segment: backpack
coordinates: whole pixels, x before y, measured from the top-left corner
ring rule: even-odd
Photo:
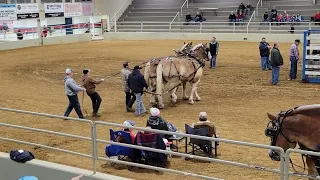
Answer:
[[[11,150],[10,155],[10,159],[16,162],[23,163],[24,163],[33,159],[35,159],[34,155],[31,152],[23,150]]]

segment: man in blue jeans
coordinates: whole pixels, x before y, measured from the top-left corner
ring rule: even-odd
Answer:
[[[278,44],[274,44],[274,46],[272,50],[271,51],[271,61],[270,63],[272,67],[272,79],[271,81],[272,85],[276,85],[278,82],[280,69],[280,65],[281,67],[283,64],[283,59],[281,54],[279,50],[279,46]]]
[[[216,66],[216,59],[218,54],[219,48],[219,43],[217,42],[215,37],[213,37],[212,40],[209,45],[210,49],[211,58],[210,63],[210,68],[214,69]]]
[[[262,40],[259,45],[260,54],[261,58],[261,68],[263,71],[269,69],[267,70],[271,70],[270,64],[269,62],[269,58],[271,46],[267,43],[265,38],[262,38]]]
[[[143,69],[139,66],[135,66],[131,74],[129,75],[128,80],[128,85],[132,92],[135,94],[136,98],[136,102],[135,115],[138,116],[143,116],[147,113],[146,110],[145,106],[144,106],[142,97],[144,88],[148,89],[148,86],[145,80],[143,75],[141,74],[140,69]]]
[[[79,100],[77,94],[81,91],[86,91],[86,89],[81,87],[77,85],[73,78],[73,73],[74,73],[70,68],[66,69],[66,77],[64,78],[65,84],[65,92],[68,98],[69,102],[69,104],[66,111],[64,115],[67,118],[73,109],[74,108],[79,118],[84,119],[84,117],[81,111]]]
[[[290,80],[288,81],[296,79],[297,71],[297,64],[299,59],[299,55],[298,46],[300,44],[300,40],[298,39],[296,39],[294,44],[291,45],[290,50],[290,60],[291,64],[289,78],[288,80]]]

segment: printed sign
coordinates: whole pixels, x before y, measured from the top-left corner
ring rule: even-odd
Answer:
[[[82,14],[82,3],[65,3],[64,6],[64,16],[66,17],[81,16]]]
[[[39,11],[38,4],[36,3],[32,3],[30,4],[17,4],[17,18],[20,19],[39,18]]]
[[[92,3],[82,3],[82,15],[85,16],[91,16],[92,15],[91,4]]]
[[[4,21],[17,20],[16,5],[14,4],[0,4],[0,20]]]
[[[45,15],[46,18],[51,17],[63,17],[64,15],[64,7],[63,3],[44,3],[44,7]]]
[[[13,21],[0,21],[0,29],[13,29],[14,25],[13,26]]]

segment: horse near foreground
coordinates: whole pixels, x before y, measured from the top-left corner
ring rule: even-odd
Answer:
[[[320,152],[320,104],[316,104],[314,105],[307,105],[294,108],[287,111],[282,111],[276,116],[269,114],[267,114],[270,121],[265,131],[265,135],[271,138],[271,146],[275,146],[282,147],[285,151],[290,148],[295,148],[298,144],[300,149],[309,151]],[[305,166],[304,157],[306,157],[306,161],[308,168],[308,174],[312,176],[319,176],[320,172],[320,157],[316,156],[306,155],[302,155],[302,159]],[[274,150],[270,150],[269,155],[272,160],[276,161],[280,161],[280,153]],[[290,162],[293,168],[295,167],[290,158]]]
[[[189,54],[191,54],[192,45],[192,41],[191,43],[185,43],[184,41],[184,45],[178,50],[172,50],[175,52],[175,56],[172,56],[155,58],[147,62],[145,66],[144,73],[144,77],[149,87],[149,91],[155,93],[156,89],[156,73],[157,65],[158,65],[160,61],[166,60],[167,58],[174,57],[185,57]],[[150,102],[151,106],[155,106],[156,104],[156,96],[153,94],[151,94],[150,98]]]
[[[163,88],[168,82],[176,84],[172,91],[171,97],[171,101],[174,105],[177,99],[176,91],[178,86],[182,83],[183,89],[183,99],[185,100],[189,99],[189,104],[194,104],[194,100],[193,98],[195,94],[196,100],[200,101],[201,99],[197,92],[197,86],[200,81],[201,77],[203,73],[203,68],[205,65],[205,61],[209,61],[208,53],[208,49],[206,44],[201,43],[192,48],[192,54],[185,57],[184,56],[180,57],[169,57],[165,60],[159,62],[157,66],[156,73],[156,80],[157,78],[156,87],[156,95],[158,102],[158,108],[163,108],[164,106],[162,98],[163,92]],[[187,96],[186,91],[186,84],[188,81],[192,87],[190,97]]]

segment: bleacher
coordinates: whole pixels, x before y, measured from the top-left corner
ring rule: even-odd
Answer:
[[[210,0],[189,0],[188,9],[185,3],[181,12],[181,7],[186,0],[134,0],[133,2],[122,15],[117,22],[117,31],[120,32],[201,32],[205,33],[224,32],[247,32],[247,27],[250,17],[246,15],[243,26],[237,23],[229,25],[228,18],[232,10],[236,13],[236,11],[239,5],[244,0],[217,0],[213,2]],[[263,13],[267,11],[270,12],[270,11],[274,5],[280,14],[286,11],[291,15],[300,13],[305,21],[309,21],[316,11],[320,9],[320,4],[313,5],[312,0],[274,0],[270,1],[264,0],[263,5],[256,8],[258,0],[250,0],[250,4],[256,9],[255,15],[250,22],[248,28],[249,32],[257,33],[262,32],[268,32],[272,29],[271,33],[287,33],[290,27],[290,23],[280,26],[273,25],[271,29],[267,24],[261,24]],[[190,12],[193,17],[199,10],[207,20],[203,23],[199,24],[193,24],[185,25],[185,15]],[[298,30],[304,30],[309,28],[314,29],[319,29],[318,26],[312,25],[310,27],[309,23],[301,23],[295,26],[296,33],[302,33]],[[245,5],[249,1],[244,1]],[[212,10],[211,8],[217,8],[216,10]]]

